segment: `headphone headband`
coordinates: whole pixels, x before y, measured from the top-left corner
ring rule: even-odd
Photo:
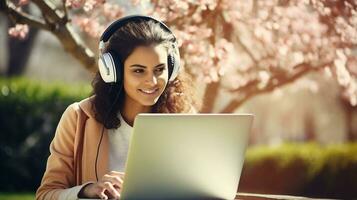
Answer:
[[[176,37],[168,27],[168,26],[159,20],[156,19],[150,16],[140,15],[130,15],[125,17],[124,17],[116,21],[115,21],[105,30],[100,39],[100,41],[104,42],[104,43],[108,41],[113,34],[114,34],[117,29],[123,26],[127,23],[131,21],[138,20],[151,20],[156,22],[160,24],[163,28],[174,36],[176,42]]]

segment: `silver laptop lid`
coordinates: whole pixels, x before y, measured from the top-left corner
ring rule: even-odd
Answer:
[[[120,199],[201,199],[205,198],[212,199],[234,199],[236,193],[244,160],[245,150],[247,145],[249,133],[252,125],[253,115],[247,114],[196,114],[192,115],[180,114],[139,114],[136,118],[134,124],[134,130],[131,141],[128,158],[126,165],[124,184]]]

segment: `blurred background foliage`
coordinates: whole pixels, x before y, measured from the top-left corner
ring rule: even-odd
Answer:
[[[10,79],[0,79],[0,125],[1,129],[0,140],[0,158],[3,162],[0,166],[0,191],[14,192],[27,191],[35,191],[39,185],[45,168],[47,158],[49,154],[49,145],[54,135],[55,130],[62,113],[69,104],[82,99],[90,95],[91,87],[85,84],[48,83],[24,78],[12,78]],[[357,181],[357,143],[331,144],[325,145],[314,142],[302,143],[287,143],[275,146],[267,145],[253,145],[247,150],[245,163],[241,177],[239,191],[246,192],[301,195],[320,197],[342,198],[346,199],[357,196]],[[10,197],[16,199],[16,195]],[[24,198],[29,195],[25,193]]]
[[[0,140],[0,146],[1,172],[0,191],[33,191],[37,188],[42,177],[49,152],[49,144],[53,137],[56,127],[63,112],[68,105],[89,95],[91,88],[87,85],[79,85],[75,86],[67,84],[53,83],[41,83],[40,81],[30,80],[23,78],[14,78],[10,79],[0,79],[0,125],[1,129]]]
[[[13,200],[33,200],[35,197],[33,193],[19,193],[15,194],[11,193],[0,193],[0,199]]]

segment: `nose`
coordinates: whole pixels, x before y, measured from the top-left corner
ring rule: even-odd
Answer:
[[[151,86],[155,86],[156,85],[158,80],[157,81],[157,77],[153,74],[149,74],[146,80],[146,84],[147,83]]]

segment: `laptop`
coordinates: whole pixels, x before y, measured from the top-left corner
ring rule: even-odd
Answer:
[[[253,115],[249,114],[139,114],[134,121],[134,128],[129,149],[125,173],[124,182],[121,194],[121,199],[233,199],[235,198],[242,169],[249,135],[253,120]]]

